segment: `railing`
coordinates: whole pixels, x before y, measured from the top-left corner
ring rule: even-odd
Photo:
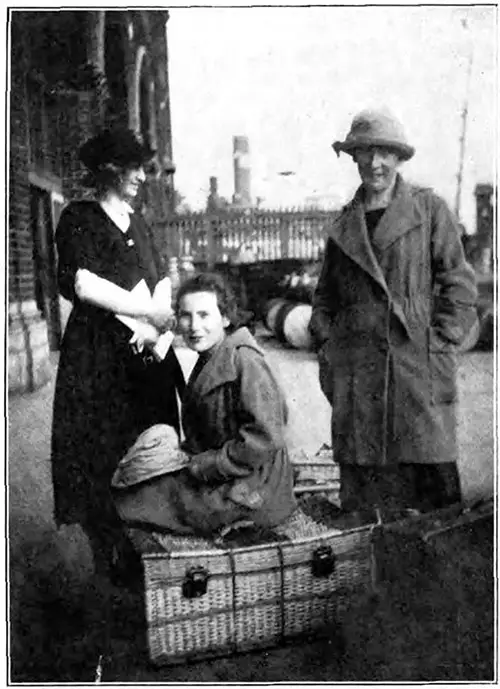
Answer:
[[[292,258],[308,260],[316,260],[320,258],[324,249],[326,227],[336,217],[337,211],[302,210],[276,211],[253,210],[245,212],[235,212],[214,214],[198,213],[174,216],[164,221],[157,222],[155,226],[155,235],[160,246],[168,256],[182,257],[190,256],[195,263],[205,263],[210,266],[220,262],[235,263],[250,263],[260,261]]]

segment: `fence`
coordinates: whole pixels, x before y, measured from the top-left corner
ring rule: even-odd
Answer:
[[[220,263],[232,263],[236,264],[287,259],[319,260],[324,249],[326,227],[336,215],[337,211],[306,211],[302,210],[282,211],[272,211],[252,210],[245,212],[234,212],[214,214],[198,213],[174,216],[164,221],[157,222],[155,226],[155,234],[159,244],[168,256],[183,257],[191,257],[194,263],[205,263],[210,266]]]

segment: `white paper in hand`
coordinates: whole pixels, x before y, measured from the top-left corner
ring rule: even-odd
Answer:
[[[155,357],[160,361],[164,359],[172,343],[174,336],[171,331],[167,331],[159,336],[157,342],[150,348]],[[155,298],[159,298],[171,300],[171,283],[169,278],[165,278],[159,282],[155,290]],[[135,333],[144,327],[144,321],[126,315],[116,314],[117,318]],[[142,297],[151,300],[152,296],[145,280],[143,278],[130,292]]]

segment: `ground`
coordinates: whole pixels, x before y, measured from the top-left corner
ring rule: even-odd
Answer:
[[[141,613],[131,595],[94,586],[90,554],[85,538],[76,526],[56,531],[52,519],[49,450],[53,382],[32,394],[9,399],[10,617],[10,649],[12,680],[21,682],[66,681],[93,682],[97,661],[103,647],[103,610],[111,592],[117,617],[110,655],[105,659],[102,681],[211,682],[373,681],[492,680],[494,668],[493,541],[490,522],[441,538],[430,558],[415,568],[401,564],[395,583],[376,601],[349,616],[343,628],[344,652],[340,653],[338,636],[296,646],[160,670],[149,668],[141,644]],[[494,482],[493,427],[493,354],[487,351],[462,354],[459,376],[460,389],[459,428],[461,451],[460,473],[465,497],[471,501],[492,495]],[[314,354],[284,348],[271,338],[263,338],[262,343],[285,389],[290,406],[290,444],[312,453],[329,440],[329,407],[319,388]],[[187,350],[179,350],[187,369],[193,360]]]

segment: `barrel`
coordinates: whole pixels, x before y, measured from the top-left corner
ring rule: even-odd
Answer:
[[[312,306],[309,304],[297,303],[288,311],[283,320],[283,332],[285,341],[293,347],[299,349],[312,349],[312,339],[308,328],[312,312]]]
[[[312,306],[308,304],[293,302],[282,299],[274,299],[267,303],[264,321],[268,329],[272,331],[278,340],[291,346],[297,349],[312,349],[312,340],[308,328],[312,311]]]
[[[274,298],[267,302],[264,311],[264,316],[263,320],[265,325],[267,329],[274,333],[275,329],[276,318],[278,313],[280,309],[284,304],[285,300],[281,298]]]

